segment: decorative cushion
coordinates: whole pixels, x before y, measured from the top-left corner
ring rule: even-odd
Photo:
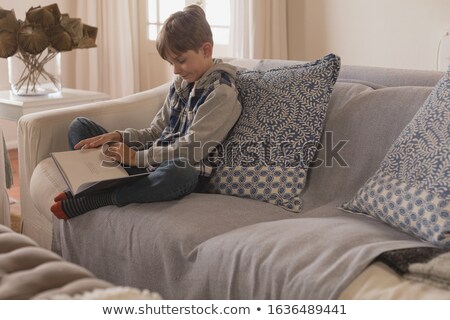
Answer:
[[[313,159],[319,143],[329,99],[340,69],[340,58],[332,53],[319,60],[305,64],[285,67],[263,71],[247,71],[239,72],[236,81],[243,108],[241,116],[223,144],[222,160],[208,186],[208,192],[246,197],[271,203],[298,213],[302,206],[300,194],[305,185],[308,166]]]
[[[415,116],[402,132],[391,147],[378,170],[357,193],[352,200],[344,204],[341,208],[353,212],[364,213],[379,219],[399,229],[442,247],[450,248],[450,66],[448,71],[435,87],[430,95]]]

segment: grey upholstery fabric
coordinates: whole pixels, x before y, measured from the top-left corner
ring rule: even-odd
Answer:
[[[61,253],[65,259],[82,265],[102,279],[114,279],[115,284],[148,289],[160,293],[164,299],[185,298],[192,286],[189,279],[196,276],[203,277],[203,274],[191,274],[190,271],[196,259],[195,249],[197,245],[210,239],[241,227],[274,220],[292,218],[293,214],[280,208],[260,202],[228,196],[208,194],[192,194],[180,200],[146,204],[133,204],[120,208],[112,206],[104,207],[66,222],[55,220],[56,243],[61,243]],[[196,298],[208,298],[205,292]]]
[[[433,87],[442,77],[444,73],[438,71],[416,70],[397,69],[376,67],[354,66],[347,66],[340,71],[340,80],[349,79],[357,79],[361,81],[366,81],[389,87],[410,86],[418,86]]]
[[[437,71],[417,70],[400,69],[376,67],[345,65],[345,61],[343,61],[344,65],[342,65],[338,79],[338,81],[346,81],[364,83],[370,85],[391,87],[408,86],[418,86],[433,87],[442,77],[445,73]],[[261,60],[255,67],[256,70],[264,71],[282,65],[293,65],[301,63],[305,63],[305,61],[300,61],[274,60],[269,59],[267,60]]]
[[[310,169],[306,187],[302,194],[305,209],[299,214],[294,214],[272,205],[253,200],[221,195],[195,193],[176,201],[147,204],[133,204],[120,208],[112,206],[104,207],[68,221],[54,221],[53,249],[66,259],[86,267],[98,277],[117,284],[145,288],[158,292],[166,299],[195,299],[224,298],[247,299],[266,298],[277,299],[336,298],[380,253],[388,250],[428,245],[375,219],[338,210],[336,206],[349,199],[378,167],[389,147],[425,100],[442,73],[349,66],[344,65],[331,97],[316,163],[322,162],[320,166]],[[36,167],[30,185],[30,193],[35,206],[42,215],[48,215],[53,196],[62,190],[64,184],[51,159],[46,159]],[[261,70],[299,62],[264,60],[256,67]]]
[[[411,87],[385,88],[377,90],[365,90],[355,96],[348,102],[338,100],[356,90],[355,84],[337,83],[334,93],[335,99],[331,101],[325,125],[322,141],[323,149],[318,152],[318,159],[325,161],[320,167],[311,169],[306,189],[303,195],[305,209],[313,208],[333,200],[338,204],[342,200],[351,198],[358,189],[378,168],[390,146],[423,103],[431,91],[431,88],[423,87]],[[339,150],[339,154],[348,166],[340,166],[336,159],[329,159],[333,149],[340,141],[347,141],[345,145]]]
[[[345,287],[372,261],[372,257],[392,248],[417,246],[418,242],[405,234],[394,232],[390,228],[364,216],[352,216],[335,208],[332,203],[310,211],[306,215],[293,219],[251,225],[211,239],[199,245],[193,254],[197,257],[192,274],[203,276],[189,282],[190,288],[186,292],[189,298],[203,298],[205,287],[209,298],[220,299],[336,299]]]
[[[158,291],[166,299],[217,299],[236,298],[243,299],[266,298],[278,299],[335,298],[377,255],[386,250],[428,245],[371,218],[347,213],[334,207],[350,197],[378,166],[390,145],[426,98],[431,89],[423,87],[375,88],[361,84],[338,82],[334,89],[327,116],[322,143],[324,147],[318,154],[318,159],[326,160],[335,145],[342,140],[349,140],[339,152],[349,167],[338,166],[336,161],[312,169],[304,194],[304,212],[296,215],[272,205],[248,199],[213,194],[192,194],[178,201],[144,204],[134,204],[121,208],[105,207],[66,222],[54,221],[55,249],[70,261],[83,265],[100,277],[120,285],[129,285]],[[332,132],[332,141],[325,141],[331,137],[326,132]]]

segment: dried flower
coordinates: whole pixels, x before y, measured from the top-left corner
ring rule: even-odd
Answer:
[[[51,29],[49,33],[50,35],[50,43],[53,48],[57,51],[71,51],[73,47],[73,41],[69,33],[61,26],[56,26]]]
[[[34,27],[30,25],[25,25],[21,27],[18,33],[18,42],[21,49],[26,52],[32,54],[38,54],[44,51],[50,44],[50,42],[44,30],[39,27]]]
[[[17,50],[18,49],[18,45],[17,40],[14,34],[10,32],[6,31],[2,31],[1,33],[0,31],[0,57],[2,58],[6,58],[13,55]]]
[[[82,24],[81,19],[75,18],[70,18],[68,14],[61,14],[57,4],[56,3],[42,7],[31,7],[26,13],[26,17],[25,21],[17,20],[15,14],[14,10],[5,10],[0,7],[0,58],[7,58],[19,52],[30,54],[38,54],[42,52],[47,48],[51,51],[61,52],[79,48],[89,48],[96,47],[97,28]]]
[[[79,42],[83,36],[83,24],[79,18],[70,18],[68,14],[63,14],[61,18],[61,25],[70,35],[74,45],[77,46]]]
[[[17,31],[19,28],[19,23],[17,19],[16,18],[14,10],[5,10],[0,8],[0,31],[5,31],[13,33]]]
[[[57,78],[46,70],[46,64],[57,56],[58,52],[81,48],[91,48],[96,46],[97,28],[82,24],[81,19],[76,18],[72,18],[67,14],[61,14],[57,3],[43,7],[32,7],[26,13],[26,17],[25,21],[17,20],[15,14],[14,10],[5,10],[0,7],[0,58],[6,58],[13,57],[23,62],[24,68],[19,77],[12,85],[13,91],[36,94],[38,94],[38,89],[41,79],[52,82],[56,88],[61,88]]]
[[[78,48],[89,48],[96,47],[96,43],[95,45],[97,34],[97,28],[84,24],[83,27],[83,37],[80,41],[77,47]]]
[[[37,25],[45,29],[55,25],[59,23],[61,15],[57,4],[53,4],[42,8],[40,6],[36,8],[30,8],[26,15],[26,19],[30,24]]]

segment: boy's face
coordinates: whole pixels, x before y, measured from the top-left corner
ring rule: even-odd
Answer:
[[[200,79],[201,77],[213,64],[210,47],[211,46],[209,43],[205,43],[198,51],[192,50],[179,54],[170,54],[167,60],[172,65],[174,74],[179,75],[186,81],[190,83],[194,82]]]

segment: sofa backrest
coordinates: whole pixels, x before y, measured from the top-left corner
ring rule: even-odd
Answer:
[[[364,183],[378,168],[388,150],[394,141],[416,113],[431,92],[432,87],[396,87],[376,89],[359,84],[338,82],[335,86],[329,105],[321,141],[321,148],[317,154],[316,166],[310,169],[306,187],[303,196],[305,209],[319,206],[331,201],[339,202],[349,200]]]
[[[416,70],[401,69],[377,67],[344,65],[343,63],[339,74],[338,81],[353,82],[366,84],[377,87],[382,86],[388,87],[409,86],[420,86],[433,87],[445,73],[438,71]],[[254,66],[254,70],[264,71],[278,67],[306,63],[305,61],[283,60],[274,60],[269,59],[265,60],[258,60]],[[252,60],[238,59],[231,63],[241,64],[242,67],[251,66],[250,61]]]
[[[331,202],[339,204],[350,199],[363,184],[377,169],[391,145],[424,102],[444,73],[432,71],[423,71],[343,65],[331,96],[321,141],[320,149],[317,154],[316,167],[310,168],[306,187],[303,192],[304,210],[312,209]],[[233,60],[232,63],[241,67],[263,71],[270,69],[305,62],[299,61],[271,60]]]

